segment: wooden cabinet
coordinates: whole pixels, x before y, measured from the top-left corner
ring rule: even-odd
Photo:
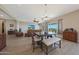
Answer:
[[[0,34],[0,52],[6,45],[6,35],[4,34]]]
[[[8,35],[13,35],[15,33],[14,30],[9,30],[8,33]]]
[[[70,41],[77,42],[77,32],[73,32],[65,31],[63,33],[63,39],[69,40]]]
[[[5,26],[5,20],[1,19],[0,20],[0,52],[6,45],[6,34],[3,33],[6,33],[5,29],[6,31]]]

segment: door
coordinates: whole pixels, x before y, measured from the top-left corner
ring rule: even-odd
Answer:
[[[4,22],[2,22],[2,33],[4,33]]]

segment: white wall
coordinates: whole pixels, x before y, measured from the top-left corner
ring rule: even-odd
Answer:
[[[16,28],[16,21],[14,20],[6,20],[6,34],[7,32],[7,31],[11,29],[15,30]],[[12,27],[10,27],[10,23],[11,24],[15,25]]]
[[[52,20],[56,20],[57,21],[59,19],[63,19],[62,23],[63,25],[62,31],[63,30],[65,30],[67,28],[73,28],[77,31],[78,35],[78,42],[79,40],[79,10],[76,11],[65,15],[64,15],[53,19],[49,21],[50,22],[54,22]]]
[[[35,23],[32,23],[19,21],[17,23],[17,29],[21,28],[23,30],[21,31],[25,33],[26,31],[27,33],[28,27],[28,25],[33,25],[31,24],[35,25],[35,29],[39,29],[39,25]]]
[[[22,30],[22,32],[25,32],[23,33],[27,32],[28,28],[28,24],[29,26],[31,24],[32,26],[32,24],[35,25],[35,29],[39,29],[39,25],[35,23],[29,23],[20,21],[10,20],[6,20],[6,34],[7,32],[7,31],[11,29],[15,30],[15,29],[19,30],[20,27]],[[10,27],[10,24],[14,24],[14,27]]]

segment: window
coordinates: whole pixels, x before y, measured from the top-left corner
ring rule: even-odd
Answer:
[[[58,33],[58,23],[51,23],[53,24],[48,24],[48,33],[52,33],[55,34],[53,33]]]
[[[33,29],[34,30],[35,29],[35,25],[28,25],[28,29]]]

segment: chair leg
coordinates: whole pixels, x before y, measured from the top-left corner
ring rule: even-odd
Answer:
[[[33,43],[32,42],[33,48],[33,53],[35,49],[35,44]]]
[[[34,49],[35,49],[33,45],[33,51],[34,53]]]

